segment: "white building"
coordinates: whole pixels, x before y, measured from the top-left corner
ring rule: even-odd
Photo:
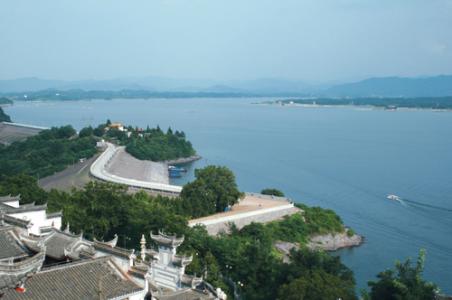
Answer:
[[[13,196],[9,195],[0,197],[0,210],[3,211],[4,217],[8,222],[17,226],[21,227],[26,230],[27,234],[32,234],[38,236],[47,234],[52,228],[61,229],[62,221],[62,212],[50,213],[46,213],[47,205],[35,205],[34,203],[28,204],[20,205],[20,196]]]
[[[191,288],[196,288],[196,286],[202,282],[202,278],[191,276],[185,274],[185,267],[192,262],[192,257],[182,256],[176,254],[177,247],[183,243],[184,237],[169,236],[161,232],[157,235],[153,235],[151,232],[151,239],[158,244],[158,252],[153,254],[152,260],[148,274],[149,281],[156,286],[166,288],[173,291],[181,290],[188,287]]]

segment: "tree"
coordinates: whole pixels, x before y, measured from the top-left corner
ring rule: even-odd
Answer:
[[[281,286],[278,293],[278,299],[285,300],[300,300],[333,299],[331,300],[340,299],[346,300],[349,299],[356,299],[354,293],[353,286],[347,285],[337,276],[328,273],[324,270],[320,269],[313,269],[308,271],[305,275],[294,280],[287,284]]]
[[[69,138],[75,135],[76,133],[75,129],[70,125],[66,125],[58,128],[53,127],[52,129],[51,127],[51,131],[53,131],[55,138],[61,139],[68,138]]]
[[[195,170],[195,174],[196,180],[185,185],[181,193],[183,207],[187,209],[187,214],[196,217],[224,211],[227,207],[237,203],[242,194],[238,189],[235,179],[235,177],[231,170],[225,167],[215,166],[208,166],[204,168]]]
[[[1,178],[0,176],[0,195],[14,195],[12,196],[21,195],[21,204],[31,203],[34,202],[37,204],[43,204],[47,202],[47,194],[44,190],[39,187],[37,183],[36,178],[23,174]]]
[[[93,134],[98,137],[102,137],[105,133],[106,124],[102,124],[100,125],[93,130]]]
[[[93,135],[93,131],[94,131],[92,127],[91,126],[87,126],[89,127],[86,127],[80,130],[79,135],[79,137],[88,137]]]
[[[261,194],[267,195],[271,195],[279,197],[283,197],[285,196],[283,192],[277,189],[273,188],[266,188],[261,191]]]
[[[427,300],[434,299],[436,294],[437,288],[435,284],[425,281],[422,277],[422,273],[424,268],[425,256],[425,251],[421,249],[416,263],[413,267],[411,260],[409,259],[402,263],[397,261],[395,265],[395,270],[387,270],[382,272],[377,275],[378,281],[370,281],[368,284],[371,289],[370,294],[364,296],[368,299],[375,300],[379,299],[396,300]]]
[[[171,160],[195,155],[196,153],[191,143],[183,137],[177,136],[170,127],[165,134],[159,127],[152,129],[148,126],[145,132],[144,136],[140,136],[137,132],[131,135],[129,139],[120,139],[126,146],[126,151],[133,156],[139,159],[144,160],[160,161]]]
[[[77,137],[74,129],[70,126],[64,126],[58,128],[54,127],[48,130],[43,130],[37,135],[30,137],[23,141],[19,141],[0,149],[0,174],[5,176],[8,175],[17,175],[22,173],[40,178],[53,174],[64,169],[69,165],[73,164],[81,158],[88,158],[92,156],[96,153],[96,140],[92,137]]]
[[[114,184],[95,182],[90,182],[81,190],[73,190],[70,194],[53,191],[48,194],[48,206],[50,210],[55,211],[63,210],[63,223],[70,223],[71,229],[77,233],[83,231],[85,237],[90,239],[94,238],[107,240],[113,238],[114,234],[118,234],[121,246],[127,236],[127,245],[138,245],[142,234],[147,234],[151,231],[155,232],[162,230],[180,235],[184,234],[187,227],[187,222],[186,218],[175,213],[175,205],[177,200],[166,198],[160,196],[152,197],[144,192],[139,192],[132,195],[127,193],[127,187]]]

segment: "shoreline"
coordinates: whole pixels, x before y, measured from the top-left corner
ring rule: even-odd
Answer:
[[[315,235],[310,237],[308,242],[306,246],[312,250],[321,250],[331,252],[336,251],[342,249],[349,248],[358,247],[364,243],[364,237],[358,234],[348,235],[348,228],[344,232],[340,233],[330,233],[319,235]]]
[[[161,163],[165,163],[168,165],[176,165],[187,164],[201,159],[202,157],[198,155],[194,155],[189,157],[184,158],[180,158],[171,160],[162,161]]]
[[[281,104],[276,102],[268,103],[263,102],[261,103],[251,103],[256,105],[264,105],[286,107],[293,107],[316,108],[354,108],[364,110],[381,110],[390,112],[401,111],[421,111],[444,112],[452,112],[452,108],[436,108],[430,107],[426,108],[418,107],[408,107],[400,106],[394,109],[389,108],[389,109],[383,106],[369,105],[345,104],[309,104],[291,103],[293,104],[285,103]]]
[[[298,250],[302,247],[305,247],[312,251],[319,251],[334,252],[339,250],[352,248],[361,246],[364,242],[364,237],[360,235],[356,234],[349,236],[347,235],[347,231],[341,233],[330,233],[319,235],[310,236],[307,243],[302,245],[298,242],[277,241],[273,244],[277,251],[281,253],[284,262],[289,263],[290,261],[290,253],[292,249]]]

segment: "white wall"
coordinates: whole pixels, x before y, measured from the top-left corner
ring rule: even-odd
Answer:
[[[24,212],[7,214],[10,216],[17,218],[17,219],[30,220],[32,226],[29,230],[29,233],[36,235],[40,235],[41,233],[40,227],[48,227],[52,226],[53,221],[53,227],[58,228],[56,229],[61,229],[62,221],[60,216],[48,219],[45,210],[40,210],[38,211]]]

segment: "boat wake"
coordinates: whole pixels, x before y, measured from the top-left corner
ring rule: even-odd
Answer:
[[[433,209],[445,212],[452,212],[452,209],[450,208],[443,207],[429,204],[416,201],[415,200],[405,199],[395,195],[388,195],[387,198],[388,199],[399,202],[400,203],[404,206],[411,205],[409,206],[418,207]]]
[[[438,210],[445,212],[452,212],[452,209],[444,207],[423,203],[416,201],[407,199],[403,199],[403,201],[414,206],[422,207],[427,208]]]

